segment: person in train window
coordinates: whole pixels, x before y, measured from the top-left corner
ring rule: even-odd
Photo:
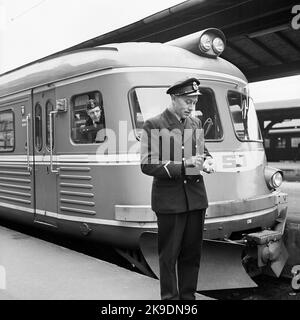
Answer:
[[[206,191],[201,171],[209,173],[214,172],[214,164],[211,156],[204,144],[204,135],[197,135],[201,130],[201,124],[200,120],[191,116],[192,111],[194,111],[200,93],[199,89],[200,81],[195,78],[189,78],[173,85],[167,91],[171,98],[171,104],[164,112],[144,122],[141,143],[141,169],[143,173],[153,177],[151,204],[152,210],[156,213],[158,228],[158,247],[160,278],[160,291],[162,300],[195,300],[202,246],[205,213],[208,206]],[[199,153],[199,143],[203,148]],[[176,261],[177,263],[177,276],[176,273]]]
[[[96,99],[91,99],[87,101],[86,110],[88,117],[85,124],[80,127],[80,132],[84,135],[86,135],[89,142],[100,142],[104,140],[104,137],[103,130],[105,126],[104,123],[104,113],[102,105],[101,107],[100,105]]]

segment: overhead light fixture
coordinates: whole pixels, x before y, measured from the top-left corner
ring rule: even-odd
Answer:
[[[221,30],[214,28],[209,28],[202,31],[201,30],[200,37],[200,41],[198,47],[199,48],[201,53],[206,56],[209,57],[216,58],[224,51],[225,47],[225,43],[226,41],[225,36]]]
[[[211,58],[217,58],[224,50],[226,46],[226,38],[224,34],[220,29],[214,28],[209,28],[171,41],[169,41],[165,44],[179,47],[187,50],[198,55],[200,55]]]
[[[274,27],[262,30],[248,34],[248,38],[254,38],[262,36],[276,32],[285,30],[291,27],[290,26],[289,24],[283,24],[285,25],[281,25]]]

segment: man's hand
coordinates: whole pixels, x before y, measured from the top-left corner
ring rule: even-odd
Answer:
[[[187,159],[186,159],[184,164],[186,168],[196,168],[200,170],[202,169],[202,166],[204,162],[204,155],[195,155],[197,156],[193,156]]]
[[[82,134],[86,132],[86,126],[85,125],[81,125],[79,128],[80,133]]]
[[[84,125],[81,125],[79,130],[80,130],[81,133],[84,134],[95,131],[97,131],[100,129],[98,128],[93,125],[88,126]]]
[[[206,159],[203,164],[203,171],[207,173],[211,173],[215,171],[215,163],[213,158],[210,157]]]

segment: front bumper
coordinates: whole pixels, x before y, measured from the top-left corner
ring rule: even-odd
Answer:
[[[209,203],[209,206],[206,212],[204,231],[204,239],[224,239],[229,238],[233,232],[245,232],[258,228],[264,229],[273,228],[279,220],[285,219],[287,208],[287,194],[277,191],[260,197],[247,199],[228,201],[222,201]],[[121,222],[123,226],[131,225],[132,223],[143,224],[144,228],[148,225],[149,229],[156,228],[153,223],[156,222],[156,216],[149,205],[115,205],[115,220]]]
[[[204,232],[204,237],[208,239],[223,239],[229,238],[233,232],[246,232],[257,228],[264,229],[275,228],[275,226],[281,223],[283,233],[285,224],[287,208],[287,194],[277,191],[266,196],[242,200],[238,201],[234,201],[211,203],[207,211],[206,216]]]

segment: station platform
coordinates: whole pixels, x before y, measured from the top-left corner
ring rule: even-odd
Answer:
[[[109,263],[21,233],[0,226],[0,300],[160,300],[159,281]],[[215,300],[203,295],[197,294],[197,300]]]

